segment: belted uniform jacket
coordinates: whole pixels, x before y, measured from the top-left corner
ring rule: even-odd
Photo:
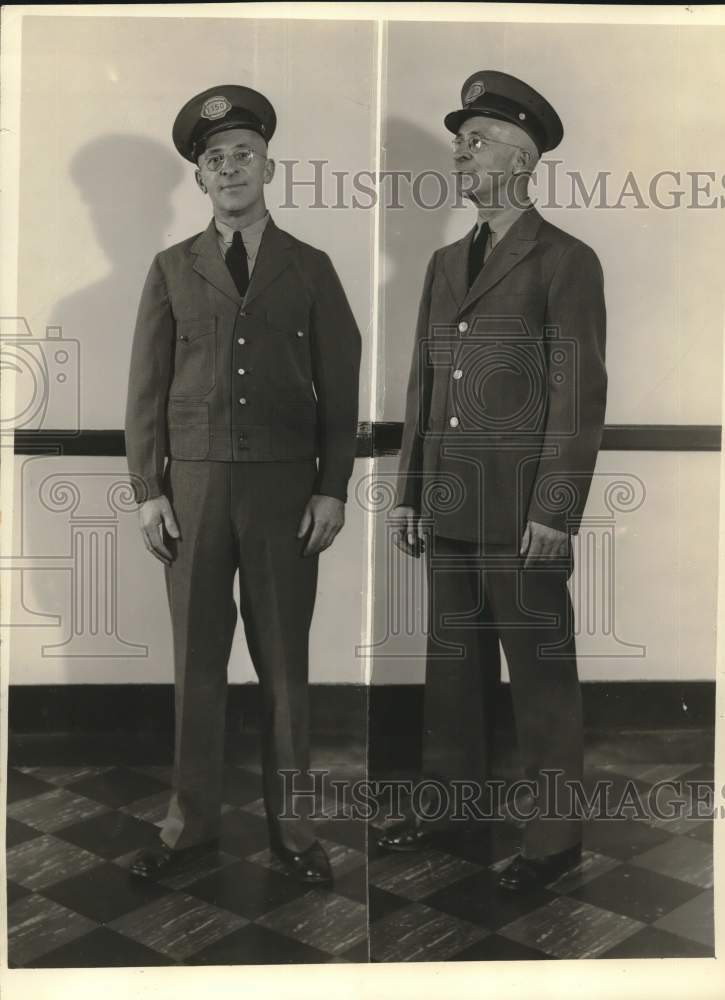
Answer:
[[[409,382],[399,470],[397,503],[413,507],[430,520],[438,534],[470,541],[517,544],[528,519],[572,533],[577,532],[589,490],[603,429],[606,399],[605,338],[606,319],[602,269],[592,248],[544,220],[533,207],[521,214],[491,254],[469,290],[467,280],[468,255],[474,232],[434,253],[425,276]]]
[[[270,218],[264,231],[248,289],[242,301],[220,251],[213,218],[205,232],[162,251],[154,258],[141,297],[132,347],[125,424],[127,459],[137,502],[160,495],[165,458],[246,462],[320,460],[314,492],[345,499],[356,450],[360,334],[341,284],[328,256],[276,227]]]

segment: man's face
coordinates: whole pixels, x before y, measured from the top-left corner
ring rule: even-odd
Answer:
[[[215,215],[231,215],[247,211],[254,206],[263,202],[263,187],[272,179],[274,172],[274,161],[266,157],[267,147],[265,140],[254,131],[240,128],[220,132],[210,137],[206,148],[199,158],[196,177],[199,188],[210,196]]]
[[[466,119],[461,125],[454,142],[454,172],[462,195],[482,206],[501,208],[507,203],[503,195],[515,174],[533,169],[537,156],[533,142],[523,130],[514,125],[482,116],[476,116]]]

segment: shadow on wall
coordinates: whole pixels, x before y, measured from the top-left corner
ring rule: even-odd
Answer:
[[[382,186],[381,289],[379,395],[384,419],[401,420],[404,412],[407,383],[414,347],[416,321],[426,268],[433,251],[446,244],[452,215],[462,231],[476,214],[471,210],[452,210],[452,153],[442,121],[432,121],[429,129],[423,129],[402,118],[393,116],[383,121],[383,156],[381,168],[398,177],[398,207],[394,207],[394,189],[389,178]],[[424,651],[422,608],[426,600],[421,588],[422,563],[411,559],[393,547],[389,519],[396,482],[397,460],[392,459],[376,470],[376,481],[385,485],[378,495],[385,498],[381,506],[375,505],[375,563],[371,683],[384,683],[391,672],[400,675],[400,657],[406,659],[406,669],[416,681],[423,681]],[[444,193],[434,175],[438,174],[448,189]]]
[[[466,203],[456,207],[452,172],[452,148],[442,121],[432,122],[430,129],[424,130],[399,117],[385,119],[383,130],[383,170],[396,174],[400,173],[398,207],[393,207],[393,191],[388,180],[382,189],[382,241],[381,328],[384,363],[382,400],[385,419],[402,419],[408,373],[412,352],[417,311],[426,268],[432,252],[451,240],[447,237],[452,220],[460,236],[475,223],[475,211]]]
[[[121,426],[122,409],[125,402],[125,383],[133,329],[140,293],[153,256],[166,245],[173,215],[172,194],[184,177],[183,163],[165,144],[142,136],[109,134],[95,139],[78,150],[71,163],[71,176],[91,219],[96,239],[110,266],[107,275],[87,286],[78,288],[59,301],[51,312],[50,324],[62,327],[64,337],[80,341],[81,365],[81,404],[85,402],[84,395],[101,385],[118,408],[116,419],[104,412],[105,426]],[[80,417],[83,426],[86,407],[82,405]]]

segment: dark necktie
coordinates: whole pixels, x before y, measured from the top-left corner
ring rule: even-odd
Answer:
[[[240,231],[234,231],[232,242],[225,254],[225,261],[239,293],[243,298],[249,285],[249,274],[247,256]]]
[[[483,222],[471,245],[468,264],[468,286],[471,287],[479,273],[483,265],[485,252],[490,231],[489,223]]]

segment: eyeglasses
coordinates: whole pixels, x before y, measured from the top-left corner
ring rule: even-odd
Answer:
[[[487,137],[483,137],[475,133],[471,133],[466,136],[457,135],[451,140],[454,150],[457,150],[460,145],[465,144],[472,153],[476,153],[490,145],[497,144],[508,146],[512,148],[521,148],[519,145],[492,139]]]
[[[236,166],[242,166],[246,167],[250,165],[256,156],[263,156],[263,154],[259,153],[252,149],[246,147],[227,152],[210,154],[204,158],[204,166],[209,170],[216,173],[222,166],[228,156],[230,156]]]

